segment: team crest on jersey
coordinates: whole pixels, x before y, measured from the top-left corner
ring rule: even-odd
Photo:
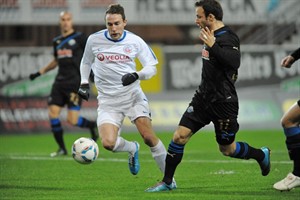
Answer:
[[[68,41],[68,43],[71,47],[72,46],[77,43],[76,42],[74,39],[73,39],[72,39]]]
[[[195,112],[194,111],[194,110],[193,106],[189,106],[186,111],[189,113]]]
[[[133,49],[131,45],[126,45],[125,47],[124,45],[123,51],[127,54],[128,54],[132,53]]]

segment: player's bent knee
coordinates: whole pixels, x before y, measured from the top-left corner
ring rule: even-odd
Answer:
[[[284,117],[282,117],[280,121],[282,127],[285,128],[287,127],[287,119]]]
[[[174,135],[173,139],[174,143],[178,144],[183,145],[187,143],[189,139],[190,138],[185,136],[179,135]]]
[[[221,145],[219,145],[219,149],[221,153],[225,156],[231,156],[233,152],[233,151],[231,147],[231,145],[225,145],[227,146]]]
[[[229,152],[225,151],[221,151],[221,153],[225,156],[230,156],[231,154]]]
[[[113,151],[113,150],[115,146],[115,144],[110,142],[104,141],[102,141],[102,145],[106,150]]]
[[[290,118],[284,117],[283,117],[280,122],[281,122],[281,126],[284,128],[286,128],[293,127],[298,125],[298,120],[297,122],[293,122]]]
[[[103,143],[103,146],[106,150],[113,151],[114,147],[113,145],[104,145]]]

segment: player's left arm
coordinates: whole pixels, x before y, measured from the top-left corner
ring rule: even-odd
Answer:
[[[143,66],[143,67],[140,71],[136,72],[138,75],[140,80],[147,80],[151,78],[157,73],[157,69],[155,65],[151,65],[147,66]]]
[[[229,67],[234,69],[238,69],[240,65],[241,56],[240,51],[240,46],[238,38],[232,37],[234,36],[229,35],[228,37],[224,38],[219,42],[215,42],[213,46],[210,48],[209,53],[213,56],[221,63],[222,63],[222,66],[229,66]]]
[[[157,72],[156,65],[158,64],[158,60],[155,54],[151,48],[151,47],[146,44],[146,42],[141,39],[140,42],[140,51],[138,55],[137,56],[142,65],[143,68],[139,71],[137,73],[139,77],[140,80],[146,80],[152,78]]]
[[[139,44],[139,52],[137,55],[137,57],[141,63],[143,68],[139,71],[134,72],[125,74],[122,78],[122,85],[125,86],[131,84],[137,80],[145,80],[149,79],[155,75],[157,73],[156,64],[158,64],[158,60],[157,60],[156,56],[150,47],[140,38],[138,38]]]
[[[299,58],[300,60],[300,48],[298,48],[298,49],[294,51],[291,55],[294,59],[296,62]]]

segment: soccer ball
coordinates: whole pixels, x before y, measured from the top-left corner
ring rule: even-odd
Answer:
[[[89,164],[93,162],[97,159],[99,153],[99,149],[97,143],[93,140],[89,138],[81,137],[74,142],[72,146],[72,155],[75,161],[76,161],[82,164]]]

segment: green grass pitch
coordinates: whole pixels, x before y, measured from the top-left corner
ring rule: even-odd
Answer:
[[[162,175],[158,169],[152,157],[149,149],[142,141],[141,137],[137,134],[122,134],[123,137],[140,142],[140,160],[141,168],[139,174],[135,176],[131,175],[128,169],[127,153],[113,153],[105,151],[98,140],[100,154],[97,160],[89,165],[83,165],[74,161],[70,155],[51,159],[48,154],[57,148],[52,134],[14,135],[0,135],[0,199],[82,199],[129,200],[134,199],[177,200],[181,199],[190,200],[215,200],[219,199],[224,200],[292,200],[300,199],[300,187],[285,193],[276,191],[272,188],[273,184],[286,176],[292,169],[292,164],[288,157],[283,134],[281,130],[265,131],[240,131],[237,136],[237,141],[245,141],[255,147],[268,146],[271,150],[271,173],[265,177],[261,176],[258,164],[253,160],[243,160],[224,157],[218,150],[213,132],[209,130],[204,131],[193,136],[190,142],[186,145],[185,152],[182,162],[178,167],[175,176],[179,188],[171,192],[153,193],[145,193],[145,189],[155,184],[162,179]],[[88,133],[66,133],[64,137],[66,144],[70,149],[73,142],[81,136],[89,137]],[[167,147],[172,137],[172,133],[157,133]]]

